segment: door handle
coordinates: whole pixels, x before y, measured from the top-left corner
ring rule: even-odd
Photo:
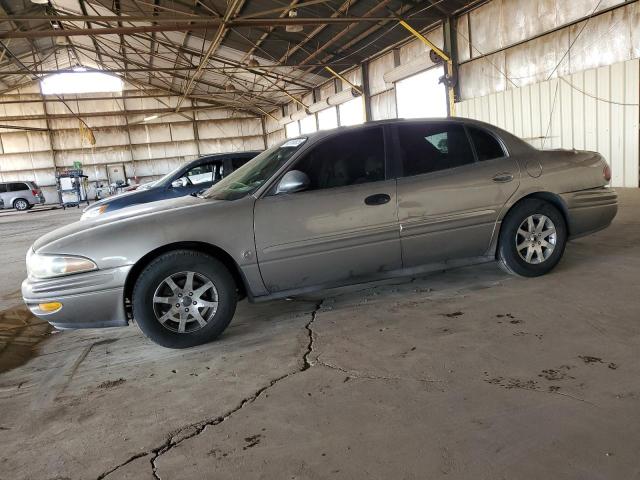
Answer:
[[[510,173],[501,173],[496,175],[495,175],[492,180],[497,183],[506,183],[510,182],[514,179],[514,175]]]
[[[374,206],[378,205],[382,205],[388,203],[391,199],[390,195],[384,194],[375,194],[370,196],[366,197],[364,201],[366,205]]]

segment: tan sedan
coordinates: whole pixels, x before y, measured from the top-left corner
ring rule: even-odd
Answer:
[[[549,272],[559,262],[568,240],[607,227],[617,213],[617,194],[606,186],[612,176],[608,165],[597,152],[539,151],[512,135],[491,125],[463,119],[388,121],[329,131],[287,140],[261,154],[198,197],[188,197],[127,208],[78,222],[43,236],[31,247],[27,258],[29,277],[22,285],[23,298],[33,313],[62,328],[125,326],[134,320],[149,338],[166,347],[183,348],[211,341],[222,333],[232,319],[239,297],[259,301],[305,293],[310,291],[497,259],[505,269],[521,276],[537,276]]]

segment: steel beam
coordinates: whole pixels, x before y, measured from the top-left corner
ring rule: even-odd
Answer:
[[[21,31],[17,30],[0,33],[0,39],[17,38],[24,38],[31,39],[36,38],[88,36],[122,34],[127,35],[135,33],[204,30],[214,26],[229,28],[240,27],[269,27],[293,25],[303,25],[352,24],[363,22],[386,22],[394,19],[387,17],[330,17],[328,18],[289,18],[232,20],[226,21],[214,18],[210,22],[190,23],[176,23],[172,25],[147,25],[143,26],[61,29],[56,29]],[[104,22],[117,21],[118,17],[80,16],[68,16],[56,17],[42,18],[42,20],[59,21],[71,21]],[[17,19],[21,17],[0,17],[0,21]],[[156,20],[150,17],[143,20],[147,22],[155,22]],[[120,21],[133,21],[120,19]]]

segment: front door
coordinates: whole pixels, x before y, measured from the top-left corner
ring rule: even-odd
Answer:
[[[396,150],[401,172],[398,182],[398,212],[401,229],[401,238],[404,267],[411,267],[456,259],[482,256],[486,254],[500,210],[517,189],[519,182],[519,169],[516,161],[507,155],[501,144],[492,134],[475,127],[465,127],[462,123],[448,122],[414,122],[396,127]]]
[[[290,168],[306,173],[310,180],[309,189],[293,194],[267,195],[258,200],[255,207],[255,242],[260,270],[267,289],[272,293],[280,291],[303,289],[310,286],[329,286],[356,281],[374,274],[401,268],[401,261],[395,180],[388,178],[386,165],[383,132],[381,126],[337,133],[315,146]]]

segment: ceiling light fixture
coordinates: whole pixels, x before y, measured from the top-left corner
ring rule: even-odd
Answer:
[[[152,116],[145,117],[144,120],[145,122],[153,120],[158,118],[158,115],[150,115]]]
[[[284,28],[287,32],[294,33],[303,31],[303,26],[301,25],[288,25]],[[293,9],[289,11],[288,16],[291,20],[297,18],[297,9]]]

